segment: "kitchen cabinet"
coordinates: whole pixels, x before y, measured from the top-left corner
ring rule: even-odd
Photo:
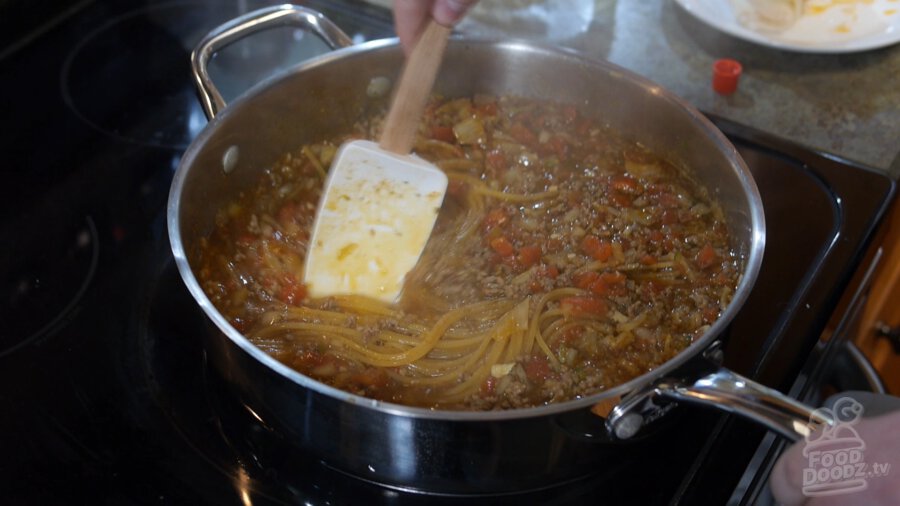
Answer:
[[[888,328],[896,330],[900,329],[900,206],[896,198],[874,245],[872,254],[876,254],[880,251],[881,259],[875,271],[867,302],[863,307],[856,343],[880,373],[888,391],[894,395],[900,395],[900,337],[889,338],[883,335],[880,329]]]

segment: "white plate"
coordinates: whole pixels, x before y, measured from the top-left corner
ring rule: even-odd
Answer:
[[[850,2],[837,0],[810,0],[804,13],[793,26],[781,32],[753,30],[739,21],[740,7],[746,4],[746,0],[674,0],[689,13],[710,26],[741,39],[767,46],[786,50],[815,53],[847,53],[879,48],[900,42],[900,0],[878,0]],[[816,13],[811,12],[809,4],[825,7]]]

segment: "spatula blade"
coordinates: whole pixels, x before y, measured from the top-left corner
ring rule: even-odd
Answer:
[[[336,155],[323,191],[311,237],[304,275],[309,295],[313,298],[344,294],[359,294],[387,302],[395,302],[401,293],[405,276],[416,264],[430,236],[448,185],[448,178],[441,170],[415,155],[399,155],[383,150],[375,142],[359,140],[344,144]]]

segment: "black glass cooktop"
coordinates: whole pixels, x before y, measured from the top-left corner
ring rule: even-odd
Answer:
[[[7,504],[378,504],[462,503],[472,500],[392,489],[351,478],[307,455],[249,411],[208,364],[198,334],[209,329],[174,269],[165,228],[165,205],[172,176],[184,149],[206,123],[190,80],[188,53],[204,33],[234,16],[276,2],[199,0],[170,2],[109,0],[81,3],[0,55],[0,93],[4,123],[0,146],[5,159],[0,196],[0,426],[0,492]],[[750,166],[763,197],[768,228],[764,265],[751,296],[725,336],[725,366],[785,391],[795,386],[801,370],[815,360],[812,349],[857,266],[894,189],[890,179],[849,162],[813,152],[715,117]],[[583,480],[489,499],[491,503],[592,504],[718,504],[733,496],[740,477],[756,472],[749,462],[766,432],[735,418],[699,408],[679,407],[662,427],[634,444],[628,458],[585,473]],[[210,66],[228,100],[262,78],[324,49],[320,43],[287,28],[227,49]],[[392,35],[387,12],[353,2],[300,2],[322,11],[358,41]]]

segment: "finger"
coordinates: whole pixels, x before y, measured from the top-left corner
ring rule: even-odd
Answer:
[[[418,37],[431,13],[434,1],[414,0],[394,0],[393,11],[395,28],[396,32],[405,51],[408,53],[415,41]]]
[[[772,493],[778,503],[784,506],[800,506],[808,499],[802,492],[802,473],[806,463],[802,454],[802,444],[795,444],[779,458],[771,473],[769,485]]]
[[[454,26],[478,0],[437,0],[432,11],[432,15],[436,22],[445,26]]]

